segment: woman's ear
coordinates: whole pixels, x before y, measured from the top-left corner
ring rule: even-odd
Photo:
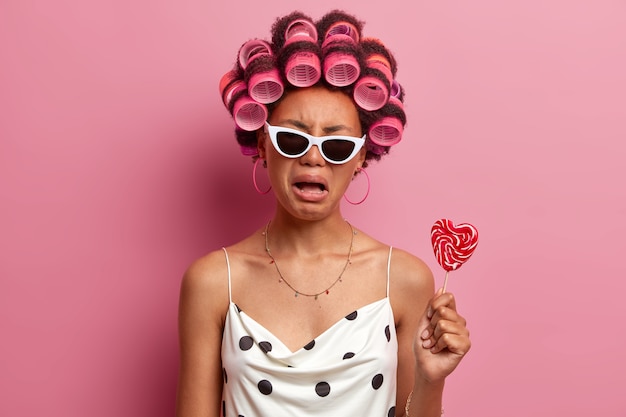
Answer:
[[[367,153],[367,150],[365,146],[363,146],[357,155],[358,165],[358,169],[362,169],[365,162]]]

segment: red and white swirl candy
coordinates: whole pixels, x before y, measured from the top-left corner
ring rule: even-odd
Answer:
[[[431,230],[431,239],[436,259],[446,272],[446,282],[444,282],[444,293],[446,285],[448,272],[460,268],[471,256],[477,246],[478,240],[478,230],[472,225],[467,223],[463,223],[456,225],[450,220],[446,219],[440,219],[435,222]]]

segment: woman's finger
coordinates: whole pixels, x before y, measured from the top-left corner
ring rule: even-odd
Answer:
[[[456,301],[454,295],[451,293],[442,293],[441,289],[437,291],[437,292],[429,304],[428,311],[428,317],[430,318],[435,314],[436,310],[442,307],[446,307],[456,311]]]
[[[444,350],[451,352],[460,356],[464,356],[469,350],[471,346],[471,343],[468,335],[455,334],[451,333],[444,333],[437,339],[432,347],[430,347],[430,351],[435,354],[440,352]]]
[[[469,332],[464,323],[446,320],[439,320],[433,329],[427,329],[428,333],[423,332],[421,336],[422,340],[422,346],[428,348],[433,346],[446,334],[458,335],[469,339]]]
[[[459,323],[460,325],[465,326],[466,322],[465,318],[460,315],[456,310],[452,309],[447,306],[442,306],[434,310],[429,322],[429,327],[431,330],[435,328],[441,320]]]

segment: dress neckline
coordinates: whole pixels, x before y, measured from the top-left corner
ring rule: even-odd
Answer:
[[[312,339],[312,340],[316,340],[330,333],[352,314],[357,313],[357,314],[366,310],[374,309],[380,305],[388,305],[392,315],[394,315],[390,305],[388,296],[380,299],[364,305],[355,310],[346,316],[340,318]],[[278,337],[275,334],[249,315],[235,303],[231,301],[230,304],[226,319],[228,320],[228,316],[234,313],[241,315],[245,315],[245,317],[271,336],[276,342],[281,344],[286,350],[292,354],[295,354],[305,349],[306,345],[301,347],[296,350],[292,350]]]

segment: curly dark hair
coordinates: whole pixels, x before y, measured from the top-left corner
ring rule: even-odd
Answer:
[[[305,54],[310,60],[319,62],[320,69],[324,66],[326,58],[334,54],[351,57],[353,64],[352,73],[358,76],[352,80],[331,80],[328,74],[320,75],[306,86],[320,85],[335,91],[340,91],[352,98],[355,102],[363,132],[367,132],[366,147],[366,161],[377,160],[389,152],[391,146],[399,141],[406,122],[406,116],[403,108],[404,90],[395,79],[397,68],[396,59],[379,39],[362,37],[363,22],[352,15],[340,10],[332,10],[316,22],[299,10],[276,19],[271,28],[271,42],[256,40],[252,54],[267,45],[269,50],[250,59],[249,63],[239,55],[234,68],[225,75],[220,84],[225,105],[233,116],[235,103],[243,97],[249,97],[249,82],[255,74],[277,70],[273,91],[279,94],[268,101],[255,103],[259,108],[259,113],[269,116],[283,97],[291,91],[304,87],[288,77],[290,59],[296,54]],[[235,136],[244,154],[256,158],[257,131],[261,126],[243,128],[236,123]],[[318,34],[317,39],[305,36],[288,38],[293,24],[302,24]],[[384,99],[374,104],[358,102],[361,97],[367,98],[384,94]],[[390,131],[396,136],[390,141],[386,141]],[[393,122],[390,127],[384,124],[391,118]],[[356,95],[354,89],[360,89]]]

